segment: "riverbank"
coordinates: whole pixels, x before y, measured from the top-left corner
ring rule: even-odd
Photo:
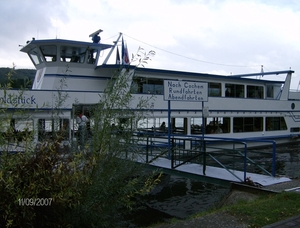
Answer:
[[[211,213],[196,217],[192,217],[188,219],[172,221],[168,223],[161,224],[150,227],[157,228],[179,228],[184,227],[205,228],[209,227],[220,228],[245,228],[250,226],[243,216],[237,215],[234,216],[226,211],[221,209],[238,203],[242,201],[247,202],[257,199],[262,194],[273,194],[280,193],[286,191],[292,191],[300,187],[300,179],[294,179],[291,181],[282,183],[274,185],[267,186],[262,188],[254,188],[250,186],[247,189],[247,186],[234,186],[229,193],[224,199],[221,203],[222,208],[218,209]]]
[[[150,227],[157,228],[180,228],[184,227],[203,228],[213,227],[216,228],[247,228],[249,224],[243,222],[243,218],[231,215],[227,212],[218,210],[218,211],[206,214],[202,216],[194,217],[189,218],[184,220],[173,220],[168,223],[161,224],[154,226]],[[258,196],[252,193],[247,193],[240,191],[231,191],[224,201],[222,202],[223,206],[228,206],[234,204],[240,200],[250,201],[257,198]]]

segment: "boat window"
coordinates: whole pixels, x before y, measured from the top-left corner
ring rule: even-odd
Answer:
[[[38,122],[38,140],[41,141],[47,139],[52,139],[56,137],[58,137],[57,139],[65,140],[69,139],[69,134],[70,128],[69,119],[39,119]]]
[[[208,124],[207,126],[206,124],[206,128],[205,130],[206,134],[212,134],[229,133],[230,131],[230,118],[228,117],[209,117],[211,118],[207,118],[206,120]]]
[[[9,119],[5,119],[1,120],[1,126],[0,130],[2,133],[6,132],[10,130],[11,122],[11,120]]]
[[[262,131],[263,129],[263,118],[261,117],[237,117],[233,118],[233,132],[253,132]]]
[[[220,97],[221,95],[221,83],[217,83],[209,82],[209,96],[214,97]]]
[[[88,63],[90,64],[94,64],[97,58],[98,50],[96,49],[90,49],[88,55]]]
[[[164,91],[163,84],[163,79],[155,79],[147,78],[135,77],[131,86],[133,92],[139,93],[158,94],[163,94],[163,89]]]
[[[18,131],[33,131],[33,120],[28,120],[16,119],[15,122],[15,129]]]
[[[38,48],[36,48],[32,49],[29,53],[28,51],[28,54],[34,64],[35,65],[37,65],[43,62],[43,59],[38,50]]]
[[[134,80],[133,79],[131,86],[130,90],[131,88],[131,93],[138,93],[139,91],[139,87],[138,83]]]
[[[192,118],[191,130],[191,134],[202,134],[202,118]]]
[[[41,46],[41,48],[40,48],[44,58],[46,62],[55,62],[57,58],[57,47],[54,45],[43,45],[45,46]]]
[[[84,63],[87,49],[83,47],[64,46],[62,46],[60,50],[60,60],[63,62],[69,62],[80,63]]]
[[[20,141],[18,142],[25,140],[32,140],[33,132],[33,120],[29,119],[4,119],[2,122],[1,128],[0,132],[1,130],[2,135],[6,138],[12,139],[14,141]]]
[[[287,130],[287,127],[284,117],[267,117],[266,120],[266,131],[285,130]]]
[[[145,79],[138,77],[133,77],[132,83],[131,87],[132,93],[142,93],[142,86],[143,82]]]
[[[274,98],[274,86],[271,85],[267,85],[267,98]]]
[[[182,118],[178,117],[176,118],[172,118],[171,121],[171,127],[172,133],[176,134],[177,133],[182,134],[186,134],[186,129],[184,127],[185,123],[185,119],[187,118]],[[163,129],[163,128],[160,124],[160,130],[166,130],[168,129]],[[165,121],[166,125],[168,124],[168,121]]]
[[[225,87],[225,96],[228,97],[244,97],[244,85],[234,84],[227,84],[226,82]]]
[[[137,124],[137,128],[142,131],[149,131],[151,132],[156,131],[160,131],[161,127],[164,121],[165,123],[165,130],[169,129],[168,128],[168,118],[158,118],[152,117],[154,118],[147,118],[139,120]]]
[[[292,127],[291,129],[290,127],[290,132],[300,132],[300,128],[298,127]]]
[[[5,121],[4,119],[1,125],[1,131],[4,132],[10,130],[10,128],[12,128],[17,131],[22,131],[27,130],[32,131],[33,129],[33,122],[32,120],[24,119],[6,119]]]
[[[155,94],[163,94],[163,85],[149,84],[143,84],[142,93]]]
[[[247,98],[253,98],[262,99],[264,98],[263,93],[264,89],[263,91],[263,86],[252,86],[248,85],[247,88]]]

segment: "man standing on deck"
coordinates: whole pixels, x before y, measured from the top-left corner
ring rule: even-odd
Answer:
[[[80,113],[77,117],[76,122],[77,120],[78,127],[79,137],[79,141],[80,149],[83,149],[85,144],[85,142],[87,135],[87,122],[90,120],[82,113]]]

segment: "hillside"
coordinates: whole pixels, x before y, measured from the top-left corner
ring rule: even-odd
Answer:
[[[12,88],[16,89],[18,88],[25,87],[29,89],[31,88],[33,83],[36,71],[35,69],[15,69],[17,70],[13,70],[12,81]],[[7,68],[9,67],[5,68],[0,68],[0,84],[2,85],[8,82],[7,76],[10,71],[12,71],[12,68]]]

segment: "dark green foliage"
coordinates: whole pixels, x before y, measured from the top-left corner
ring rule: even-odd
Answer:
[[[82,192],[84,192],[90,182],[87,169],[89,168],[88,162],[78,155],[74,156],[72,154],[58,153],[58,141],[49,141],[39,146],[37,150],[27,151],[23,153],[13,154],[5,152],[0,156],[0,190],[1,194],[0,209],[0,227],[64,227],[70,223],[64,215],[68,214],[72,208],[76,207],[81,199]],[[51,205],[45,206],[40,206],[20,205],[20,200],[25,198],[38,199],[51,199]],[[82,164],[86,164],[81,169],[77,168]]]
[[[61,136],[59,132],[36,146],[30,144],[32,137],[28,134],[22,138],[26,145],[24,152],[13,154],[4,150],[0,156],[0,227],[119,227],[124,215],[135,208],[135,197],[149,193],[154,185],[159,181],[160,176],[155,173],[142,173],[142,166],[135,163],[140,147],[135,146],[139,143],[138,137],[133,137],[133,133],[136,129],[138,120],[143,119],[143,113],[135,111],[135,114],[128,108],[131,101],[130,86],[128,82],[133,73],[124,69],[113,76],[105,93],[101,96],[101,100],[94,110],[94,125],[92,129],[93,136],[84,149],[71,151],[60,147]],[[58,121],[60,117],[60,108],[64,106],[64,101],[69,96],[61,91],[64,85],[63,81],[55,97],[54,112],[50,115]],[[23,198],[38,199],[52,199],[51,205],[46,206],[20,205],[19,199]],[[12,69],[7,75],[7,83],[1,86],[5,91],[12,87],[11,80],[16,72]],[[0,139],[0,145],[2,149],[11,142],[8,134],[1,134]],[[148,106],[148,101],[140,100],[134,110],[143,109]],[[9,118],[4,108],[1,116],[5,115],[5,119]],[[24,113],[15,113],[26,118]],[[117,123],[114,128],[111,123]]]
[[[241,202],[233,206],[226,209],[227,212],[236,216],[244,218],[244,220],[250,225],[247,227],[262,227],[294,216],[300,213],[300,209],[299,211],[300,205],[300,194],[293,192],[285,192],[278,194],[274,195],[274,194],[267,196],[263,196],[256,200],[251,201],[246,203],[245,202]]]
[[[98,167],[93,177],[93,183],[87,191],[81,205],[75,212],[72,219],[74,227],[83,227],[87,225],[90,227],[122,227],[126,226],[124,216],[131,211],[136,209],[136,196],[146,194],[159,179],[155,179],[154,173],[142,173],[141,168],[136,165],[125,160],[112,158],[110,159],[106,159],[99,161]]]
[[[144,113],[135,110],[144,110],[148,105],[148,100],[140,100],[135,109],[134,114],[129,107],[131,100],[130,86],[127,81],[131,81],[134,71],[123,69],[117,73],[109,83],[99,102],[93,111],[95,124],[93,128],[93,137],[91,143],[92,149],[89,154],[94,160],[96,164],[91,171],[92,185],[87,191],[81,204],[75,212],[73,219],[75,227],[81,227],[85,226],[94,227],[118,227],[127,225],[119,222],[124,221],[123,216],[136,208],[136,196],[143,195],[149,193],[155,184],[159,182],[160,176],[156,172],[150,173],[146,173],[142,172],[142,166],[134,162],[141,151],[141,147],[137,146],[140,142],[139,138],[132,135],[137,128],[137,122],[143,118]]]
[[[8,83],[7,75],[10,73],[12,73],[11,82],[11,88],[16,89],[22,88],[26,88],[30,89],[32,86],[34,79],[36,71],[37,70],[29,69],[20,69],[4,68],[0,68],[0,84],[3,85]]]

